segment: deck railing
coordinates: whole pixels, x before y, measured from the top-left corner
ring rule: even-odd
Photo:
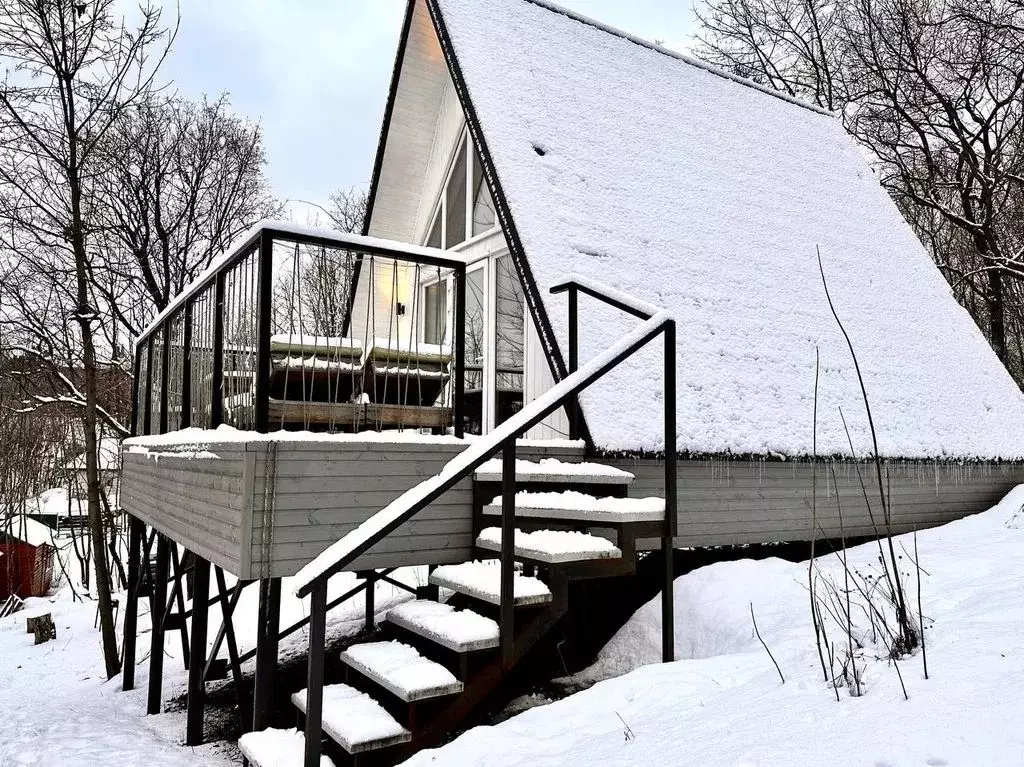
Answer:
[[[517,439],[560,408],[569,406],[578,425],[578,395],[660,336],[664,337],[664,481],[665,513],[661,534],[664,575],[662,601],[663,661],[674,660],[673,577],[673,540],[677,530],[676,370],[676,322],[668,312],[592,281],[576,280],[556,286],[551,291],[569,293],[570,329],[570,375],[482,438],[473,442],[437,475],[419,483],[332,546],[296,575],[296,594],[300,597],[310,596],[305,744],[305,766],[314,767],[320,763],[328,581],[391,533],[403,525],[494,456],[502,456],[502,494],[501,517],[499,639],[503,662],[509,664],[514,654],[514,548]],[[582,292],[643,320],[641,325],[580,368],[578,364],[578,294]]]
[[[223,424],[260,432],[297,428],[327,431],[399,428],[425,428],[462,434],[465,378],[464,346],[465,260],[449,252],[363,237],[263,221],[220,258],[170,304],[142,334],[136,346],[133,434],[157,434],[188,427],[213,428]],[[436,285],[429,302],[424,299],[429,284]]]

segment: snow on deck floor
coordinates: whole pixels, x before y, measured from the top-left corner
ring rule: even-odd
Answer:
[[[1018,767],[1024,763],[1024,729],[1020,725],[1020,691],[1024,682],[1024,485],[987,513],[918,533],[924,607],[930,680],[923,679],[920,653],[899,665],[911,699],[905,702],[895,670],[885,661],[869,660],[865,672],[866,695],[855,699],[842,689],[839,704],[822,680],[808,613],[807,566],[777,560],[725,562],[702,568],[676,580],[676,664],[660,665],[659,597],[643,607],[606,647],[595,666],[577,678],[580,683],[624,673],[543,708],[530,710],[494,727],[477,727],[440,749],[422,752],[405,764],[413,767],[432,764],[553,766],[563,764],[640,765],[695,765],[887,767]],[[850,562],[863,571],[878,559],[877,543],[850,549]],[[751,602],[760,631],[787,678],[784,686],[751,629]],[[914,550],[911,536],[896,539],[896,550],[905,563]],[[819,560],[823,573],[839,573],[834,556]],[[916,581],[912,575],[909,588],[915,598]]]

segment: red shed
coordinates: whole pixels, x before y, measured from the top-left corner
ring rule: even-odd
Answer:
[[[52,530],[38,521],[24,517],[20,517],[8,522],[0,523],[0,591],[0,600],[4,600],[12,593],[22,598],[44,596],[53,584],[55,551],[52,541]]]

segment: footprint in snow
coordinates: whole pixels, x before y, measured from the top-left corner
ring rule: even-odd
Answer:
[[[936,757],[933,757],[926,760],[926,764],[930,767],[946,767],[949,763],[944,759]]]

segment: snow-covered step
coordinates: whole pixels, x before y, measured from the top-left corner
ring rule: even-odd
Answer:
[[[411,741],[411,733],[394,719],[379,703],[369,696],[345,684],[325,685],[323,689],[322,730],[333,740],[349,753],[354,754],[405,743]],[[306,689],[292,695],[291,701],[302,713],[306,712]]]
[[[515,530],[515,556],[529,559],[548,564],[560,564],[607,559],[617,559],[622,557],[621,550],[609,541],[601,537],[575,531],[549,530],[530,532]],[[502,532],[500,528],[492,527],[483,530],[476,542],[478,547],[491,551],[500,552],[501,548]]]
[[[439,567],[430,575],[429,582],[434,585],[452,590],[500,606],[500,568],[495,560],[487,562],[472,562],[456,565],[447,565]],[[524,575],[516,570],[513,582],[513,602],[515,606],[525,606],[546,604],[552,600],[552,594],[546,585],[537,578]]]
[[[556,492],[533,492],[523,491],[515,495],[515,513],[517,518],[533,518],[584,522],[593,524],[604,523],[620,524],[638,522],[656,522],[664,519],[665,503],[663,499],[655,497],[633,498],[621,498],[599,497],[574,491]],[[498,496],[483,509],[485,515],[500,515],[502,498]]]
[[[413,702],[462,692],[463,684],[445,667],[422,656],[414,648],[396,641],[354,645],[341,654],[341,660],[349,666],[386,689],[405,702]]]
[[[402,604],[388,611],[386,621],[455,652],[463,653],[496,648],[499,644],[499,628],[497,622],[469,610],[459,610],[449,605],[429,600],[413,600]]]
[[[518,482],[543,483],[575,483],[593,485],[629,485],[634,481],[634,475],[626,471],[602,464],[587,462],[567,462],[552,458],[545,458],[538,461],[516,459],[516,478]],[[483,464],[474,474],[477,481],[497,482],[502,480],[502,459],[491,459]]]
[[[269,728],[261,731],[246,733],[239,739],[239,748],[251,767],[303,767],[305,743],[304,734],[295,728],[285,730]],[[333,761],[326,756],[321,756],[320,767],[334,767]]]

